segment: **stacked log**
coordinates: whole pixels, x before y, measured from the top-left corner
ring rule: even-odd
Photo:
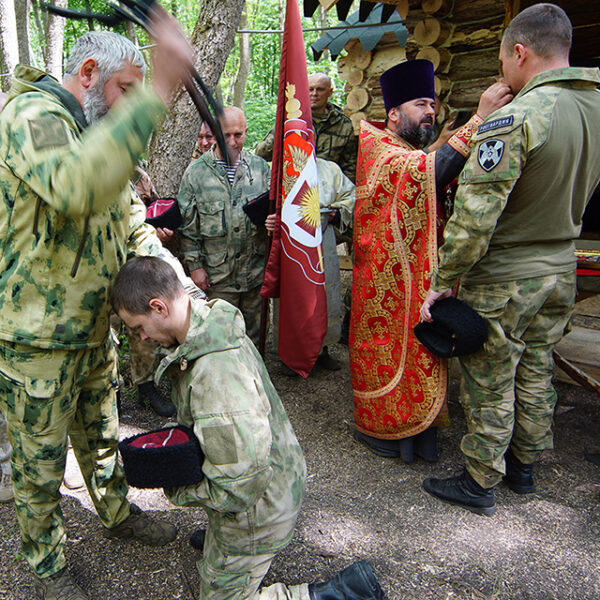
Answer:
[[[346,45],[346,55],[338,60],[339,75],[346,83],[347,102],[345,110],[357,128],[361,118],[379,121],[386,117],[378,78],[385,70],[406,59],[425,58],[434,64],[436,93],[442,101],[442,110],[438,118],[442,118],[458,109],[475,109],[481,92],[498,76],[498,55],[505,14],[505,3],[501,0],[404,0],[396,2],[397,8],[403,17],[411,35],[405,47],[401,47],[393,34],[385,34],[373,51],[365,51],[356,38]]]

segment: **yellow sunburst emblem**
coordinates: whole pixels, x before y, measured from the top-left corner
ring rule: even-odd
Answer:
[[[303,195],[301,199],[300,204],[303,220],[313,231],[320,225],[320,209],[318,187],[310,187]]]

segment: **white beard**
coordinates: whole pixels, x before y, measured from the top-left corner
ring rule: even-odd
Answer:
[[[89,124],[93,123],[102,117],[108,112],[109,108],[105,100],[103,88],[104,86],[102,82],[98,81],[96,85],[85,92],[83,98],[83,112]]]

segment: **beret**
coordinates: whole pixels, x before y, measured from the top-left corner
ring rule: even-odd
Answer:
[[[162,198],[154,201],[147,207],[145,221],[156,228],[167,228],[171,230],[175,230],[181,226],[183,222],[176,198]]]
[[[430,310],[434,322],[420,322],[414,328],[414,334],[421,343],[436,356],[446,358],[471,354],[477,351],[482,347],[488,336],[488,323],[477,312],[464,302],[456,298],[450,297],[435,301]]]
[[[182,426],[176,426],[151,431],[139,434],[120,441],[118,446],[122,457],[126,480],[131,486],[141,488],[177,487],[195,484],[203,479],[202,465],[204,458],[199,442],[192,429]]]

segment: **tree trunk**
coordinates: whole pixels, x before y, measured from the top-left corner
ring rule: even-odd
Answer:
[[[49,13],[48,16],[46,32],[46,47],[44,55],[46,71],[52,75],[60,81],[62,78],[62,62],[65,20],[63,17]],[[67,8],[68,0],[56,0],[52,3],[61,8]]]
[[[13,0],[0,0],[0,52],[4,63],[4,67],[8,73],[12,73],[19,60],[19,50],[16,25],[15,10]],[[6,77],[2,77],[2,89],[7,90],[10,86],[12,79],[12,75]]]
[[[162,196],[169,197],[176,196],[182,175],[189,162],[196,142],[200,119],[185,90],[180,89],[172,101],[170,113],[153,137],[149,151],[150,173],[157,189]],[[195,65],[208,87],[214,90],[234,42],[236,32],[245,4],[245,0],[205,0],[192,35],[191,43],[196,50]]]
[[[15,11],[17,34],[19,53],[19,63],[30,65],[34,64],[33,54],[31,48],[29,34],[29,18],[31,7],[31,0],[17,0],[15,4]]]
[[[247,32],[239,35],[240,51],[239,55],[240,59],[238,72],[235,80],[233,92],[233,105],[243,109],[244,105],[245,90],[250,70],[250,36]],[[248,23],[247,12],[245,9],[241,16],[240,29],[248,29]]]

